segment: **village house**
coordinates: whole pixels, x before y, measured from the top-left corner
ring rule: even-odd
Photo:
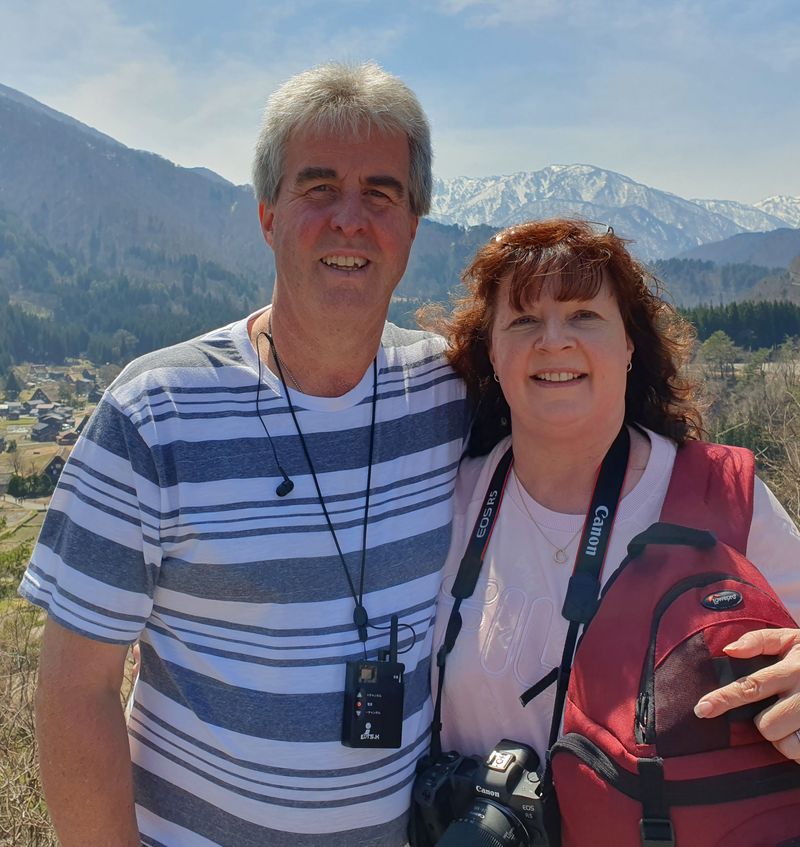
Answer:
[[[6,415],[9,421],[19,420],[23,413],[23,404],[16,402],[7,403],[7,410]]]
[[[47,366],[42,364],[30,364],[28,371],[28,379],[36,381],[45,378],[48,370]]]
[[[39,404],[41,403],[50,404],[53,402],[43,389],[40,387],[36,389],[27,402],[31,405]]]
[[[42,474],[48,477],[55,487],[66,463],[68,451],[61,451],[51,459],[42,471]]]
[[[57,404],[50,402],[42,402],[32,407],[31,411],[34,413],[39,420],[43,419],[45,416],[54,412]]]
[[[56,437],[61,432],[61,420],[49,418],[45,421],[41,421],[32,427],[30,435],[32,441],[42,442],[49,441],[55,441]]]

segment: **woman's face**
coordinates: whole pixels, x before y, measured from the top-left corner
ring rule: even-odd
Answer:
[[[597,435],[607,427],[615,435],[623,419],[628,364],[633,352],[633,346],[627,334],[619,308],[606,281],[595,296],[587,300],[558,301],[551,296],[559,283],[557,279],[545,287],[537,301],[527,304],[518,312],[508,301],[509,280],[501,284],[491,335],[490,358],[512,413],[513,429],[544,436],[558,437],[581,432]]]

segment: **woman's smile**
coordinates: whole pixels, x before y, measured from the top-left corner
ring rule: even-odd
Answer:
[[[543,387],[564,387],[571,386],[585,379],[587,374],[579,372],[560,370],[547,370],[535,373],[532,378],[535,382],[543,384]]]

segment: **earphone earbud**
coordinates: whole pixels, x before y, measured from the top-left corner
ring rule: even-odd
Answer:
[[[256,339],[256,351],[258,359],[258,380],[256,388],[256,412],[268,439],[273,456],[278,470],[283,478],[276,488],[275,492],[277,496],[284,497],[291,493],[294,488],[294,483],[282,467],[279,462],[276,450],[266,425],[262,416],[261,416],[259,403],[260,399],[261,375],[261,360],[259,346],[259,342],[262,335],[266,337],[270,344],[272,344],[272,338],[268,333],[260,332]],[[286,390],[285,383],[284,390]]]
[[[277,486],[276,491],[277,496],[282,497],[287,496],[294,488],[294,483],[282,470],[279,465],[279,469],[283,474],[284,478],[282,482]]]

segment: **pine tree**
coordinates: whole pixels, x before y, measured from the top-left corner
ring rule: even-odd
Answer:
[[[6,396],[10,399],[15,399],[19,396],[22,386],[15,374],[13,369],[9,369],[8,375],[6,379],[5,392]]]

